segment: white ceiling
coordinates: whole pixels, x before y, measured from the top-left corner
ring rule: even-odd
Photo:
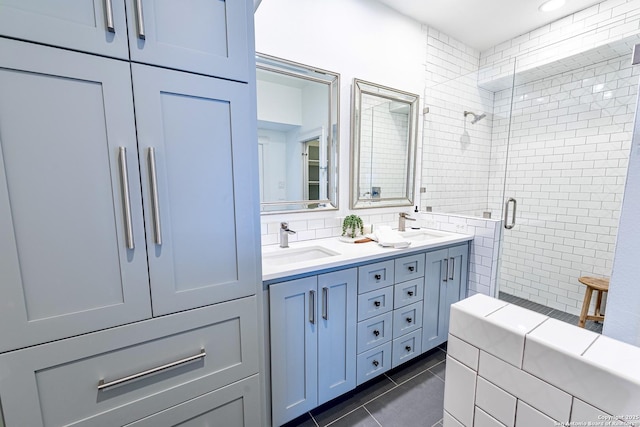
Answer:
[[[558,10],[544,13],[537,10],[544,0],[377,0],[380,2],[418,21],[429,25],[470,46],[482,51],[515,37],[598,3],[604,0],[566,0],[566,4]]]

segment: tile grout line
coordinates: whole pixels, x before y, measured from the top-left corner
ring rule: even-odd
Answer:
[[[316,427],[320,427],[318,422],[315,419],[315,418],[311,412],[309,411],[308,413],[314,423]]]
[[[382,427],[382,425],[368,409],[363,405],[363,409],[368,413],[379,426]]]

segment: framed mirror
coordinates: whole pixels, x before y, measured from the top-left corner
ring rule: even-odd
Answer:
[[[352,98],[352,130],[351,205],[353,209],[396,206],[412,206],[414,201],[415,161],[419,96],[414,94],[394,89],[354,78]]]
[[[257,102],[259,165],[261,210],[262,214],[288,212],[337,209],[338,175],[337,177],[339,113],[339,74],[262,54],[257,54]]]

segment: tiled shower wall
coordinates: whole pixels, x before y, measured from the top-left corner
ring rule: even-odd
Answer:
[[[611,271],[619,214],[624,187],[633,127],[639,70],[630,66],[630,60],[628,56],[584,67],[516,87],[511,126],[505,196],[517,198],[517,227],[505,232],[502,262],[501,291],[574,314],[579,313],[585,289],[577,282],[577,278],[584,275],[609,276]],[[511,103],[511,89],[496,93],[496,110],[508,111]],[[493,139],[494,158],[504,157],[506,139],[495,135]],[[491,201],[501,201],[502,188],[496,184]],[[500,204],[489,207],[495,210],[502,209]],[[497,118],[497,125],[506,120]]]
[[[494,93],[479,87],[477,83],[480,52],[432,28],[424,28],[427,39],[427,82],[424,95],[424,105],[430,109],[423,117],[424,128],[423,135],[421,187],[425,187],[426,193],[421,194],[420,205],[422,211],[429,205],[434,211],[482,217],[482,212],[486,210],[491,148],[492,113]],[[487,117],[473,125],[471,116],[464,117],[464,110],[478,114],[487,113]]]

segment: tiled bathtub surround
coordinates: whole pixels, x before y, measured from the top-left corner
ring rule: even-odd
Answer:
[[[422,212],[418,213],[410,212],[411,216],[417,218],[416,222],[407,222],[408,226],[419,226],[439,230],[474,235],[470,251],[468,295],[480,293],[487,295],[496,295],[497,264],[501,222],[497,220],[476,218],[454,215]],[[289,242],[308,240],[331,237],[339,237],[342,232],[341,226],[343,218],[327,218],[311,220],[295,220],[289,222],[289,228],[297,232],[289,237]],[[278,244],[280,222],[268,222],[269,217],[263,217],[262,228],[262,245]],[[365,224],[371,224],[375,227],[386,225],[396,229],[398,222],[398,213],[377,215],[360,215]]]
[[[444,404],[445,410],[444,427],[487,427],[539,427],[564,425],[607,425],[640,426],[640,371],[637,366],[640,355],[640,348],[632,346],[483,295],[475,295],[452,306],[449,335]]]

